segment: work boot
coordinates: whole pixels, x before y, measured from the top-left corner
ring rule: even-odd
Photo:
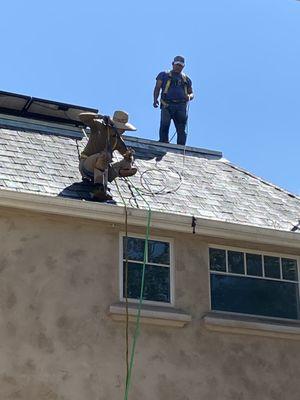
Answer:
[[[105,202],[111,200],[112,200],[112,196],[108,194],[103,191],[97,191],[93,193],[91,193],[92,200],[98,201],[101,202]]]
[[[107,201],[112,200],[112,196],[108,194],[105,190],[103,185],[102,184],[100,185],[91,193],[92,200],[99,201],[99,202],[103,202]]]
[[[125,169],[124,168],[119,170],[119,176],[122,177],[127,177],[135,175],[137,172],[137,168]]]

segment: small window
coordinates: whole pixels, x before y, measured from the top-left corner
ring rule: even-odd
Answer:
[[[219,271],[226,272],[226,251],[221,249],[217,249],[211,248],[209,249],[210,255],[210,269],[215,271]]]
[[[127,295],[129,299],[139,299],[140,295],[144,258],[145,256],[145,275],[143,296],[143,300],[153,302],[168,303],[172,303],[171,294],[171,255],[170,242],[161,240],[149,240],[147,250],[145,253],[145,239],[131,236],[126,239],[124,235],[122,238],[122,252],[123,256],[122,265],[122,281],[121,296],[123,300],[126,296],[125,280],[126,270],[126,252],[128,259],[128,274]]]
[[[298,281],[298,277],[297,264],[296,260],[292,259],[282,258],[282,269],[283,279],[285,280]]]
[[[246,256],[247,274],[251,276],[261,276],[263,275],[262,268],[262,255],[247,253]]]
[[[228,251],[228,272],[234,273],[237,274],[244,274],[244,254],[241,252],[232,251]]]
[[[279,257],[265,256],[264,257],[264,264],[265,276],[271,278],[275,278],[280,279],[280,261]]]
[[[298,271],[298,266],[297,259],[277,256],[230,250],[209,248],[210,266],[211,302],[212,309],[215,310],[290,319],[300,319]]]

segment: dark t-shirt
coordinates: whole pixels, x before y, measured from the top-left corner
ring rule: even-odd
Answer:
[[[159,73],[156,79],[162,81],[162,90],[161,95],[164,100],[168,101],[186,101],[185,84],[188,89],[192,87],[192,82],[190,78],[185,74],[186,84],[181,73],[170,72],[172,76],[171,79],[171,83],[169,88],[166,94],[163,94],[167,82],[170,78],[168,71],[164,71]]]

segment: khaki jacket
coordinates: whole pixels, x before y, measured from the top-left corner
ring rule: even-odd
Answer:
[[[107,126],[96,120],[90,126],[91,132],[86,146],[81,154],[81,158],[85,158],[97,153],[107,150],[111,152],[115,150],[119,151],[123,155],[127,151],[127,147],[125,143],[121,137],[116,134],[115,130],[111,127]]]

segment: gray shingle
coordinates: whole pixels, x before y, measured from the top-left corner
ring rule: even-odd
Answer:
[[[184,153],[178,148],[170,148],[162,146],[158,143],[140,140],[139,142],[129,142],[130,146],[135,148],[136,154],[135,163],[139,170],[137,175],[126,182],[118,179],[118,185],[127,204],[133,207],[147,208],[147,201],[153,210],[232,222],[284,230],[291,230],[300,217],[300,198],[293,195],[214,155],[201,153]],[[89,198],[90,186],[82,185],[78,167],[78,151],[76,141],[70,138],[44,134],[0,129],[0,187],[20,191],[75,198]],[[110,186],[114,198],[119,205],[124,205],[113,182]],[[86,138],[77,144],[80,151],[84,148]]]

